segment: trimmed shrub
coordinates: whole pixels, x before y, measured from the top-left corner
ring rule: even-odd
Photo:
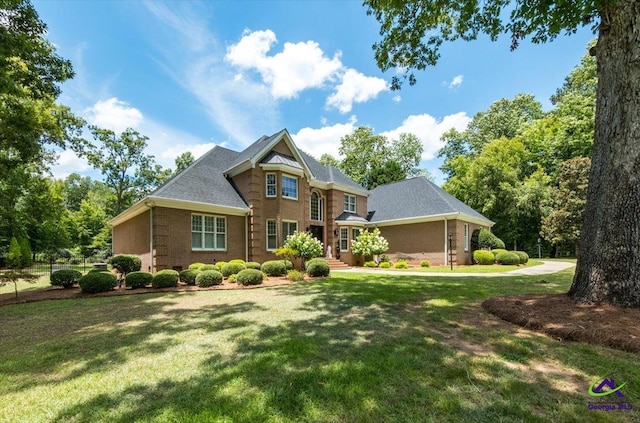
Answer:
[[[408,267],[408,263],[404,261],[399,261],[394,264],[394,268],[399,269],[407,269]]]
[[[76,270],[70,269],[63,269],[55,271],[51,274],[50,281],[51,285],[57,286],[61,286],[64,288],[70,288],[75,284],[79,282],[82,277],[82,273]]]
[[[477,250],[473,252],[473,263],[480,265],[494,265],[495,258],[492,252],[487,250]]]
[[[300,271],[296,270],[289,270],[287,273],[287,279],[288,279],[292,281],[300,281],[304,280],[304,273]]]
[[[323,262],[325,262],[327,261],[321,258],[314,258],[305,262],[304,265],[305,271],[307,270],[309,266],[313,264],[315,262],[319,260]],[[286,269],[289,270],[291,269]]]
[[[165,269],[157,272],[153,278],[151,283],[153,288],[177,287],[179,278],[179,274],[176,270]]]
[[[195,285],[196,283],[196,277],[200,271],[201,270],[195,269],[190,269],[180,272],[179,276],[179,280],[184,283],[188,285]]]
[[[508,252],[507,250],[503,249],[493,249],[491,251],[495,258],[498,254]]]
[[[422,267],[426,267],[426,268],[430,267],[430,262],[428,260],[424,260],[420,262],[420,266]]]
[[[263,274],[261,271],[253,269],[245,269],[236,274],[236,282],[245,285],[257,285],[262,283],[263,279]]]
[[[293,262],[289,260],[285,259],[283,262],[285,266],[286,270],[290,270],[293,269]]]
[[[138,256],[132,255],[118,255],[111,258],[109,262],[114,269],[118,270],[118,272],[124,275],[136,271],[140,271],[141,267],[141,260]]]
[[[225,278],[226,278],[233,274],[237,274],[241,271],[246,269],[245,265],[241,263],[235,263],[229,262],[222,267],[221,272]]]
[[[79,280],[80,289],[85,293],[93,293],[106,292],[114,289],[117,285],[117,278],[112,272],[103,271],[99,272],[88,273]]]
[[[520,264],[520,257],[516,254],[512,252],[501,252],[496,255],[496,261],[498,264],[507,265],[516,265]]]
[[[478,237],[478,249],[504,249],[505,245],[503,241],[488,230],[483,228],[482,230],[481,228]]]
[[[307,268],[307,272],[309,276],[316,277],[320,277],[329,276],[330,272],[329,264],[326,260],[322,259],[314,259]]]
[[[233,274],[231,275],[227,278],[227,282],[230,283],[234,283],[237,281],[235,280],[237,275],[235,274]]]
[[[513,251],[520,259],[520,264],[526,264],[529,260],[529,256],[526,252],[522,251]]]
[[[196,284],[200,287],[208,287],[221,284],[223,279],[223,274],[216,270],[206,270],[204,271],[200,271],[196,277]]]
[[[375,261],[367,261],[364,263],[364,267],[372,268],[376,267],[376,265]]]
[[[130,273],[125,276],[125,286],[130,287],[133,289],[138,288],[143,288],[152,282],[153,278],[152,274],[148,272],[135,271]]]
[[[246,266],[246,262],[242,259],[233,259],[229,261],[229,263],[234,264],[242,264]]]
[[[201,271],[210,270],[215,270],[219,271],[217,264],[205,264],[199,267],[201,268],[197,269]]]
[[[262,264],[261,268],[262,272],[266,273],[269,276],[282,276],[286,274],[287,269],[283,260],[273,260],[271,261],[266,261]]]
[[[224,261],[219,261],[215,263],[215,265],[217,269],[208,269],[211,270],[216,270],[221,271],[222,267],[228,263]]]
[[[245,264],[246,268],[250,269],[261,270],[261,264],[257,262],[248,262],[246,263]]]
[[[195,262],[197,263],[193,263],[188,266],[188,270],[200,270],[201,267],[205,265],[206,264],[199,262]]]
[[[379,268],[383,268],[387,269],[391,267],[391,263],[389,261],[379,262]]]
[[[107,271],[108,270],[94,268],[92,269],[90,269],[87,273],[87,274],[92,273],[98,273]]]

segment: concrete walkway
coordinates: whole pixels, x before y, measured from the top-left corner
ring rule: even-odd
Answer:
[[[544,275],[558,272],[575,266],[575,263],[554,261],[543,261],[544,264],[505,272],[481,273],[451,273],[404,271],[377,269],[366,268],[362,267],[339,270],[339,272],[362,273],[367,273],[387,275],[405,275],[418,276],[441,277],[493,277],[516,276]]]

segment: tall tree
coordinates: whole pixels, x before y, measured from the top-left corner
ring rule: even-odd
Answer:
[[[487,111],[483,111],[476,113],[465,130],[461,132],[453,129],[445,133],[440,139],[446,143],[439,153],[439,157],[444,157],[442,169],[445,174],[452,176],[455,170],[451,168],[451,160],[458,155],[474,155],[480,153],[486,144],[500,138],[513,138],[520,134],[529,124],[543,116],[541,104],[530,94],[518,94],[511,100],[503,98],[491,104]]]
[[[368,189],[371,189],[378,185],[404,179],[409,176],[414,176],[420,174],[419,164],[423,149],[422,143],[414,134],[404,133],[400,134],[397,140],[389,140],[384,136],[374,134],[372,127],[360,126],[352,133],[341,138],[341,145],[338,152],[344,157],[338,164],[338,168],[354,180]],[[331,163],[332,157],[323,155],[325,162]]]
[[[586,201],[589,171],[591,166],[591,159],[584,157],[577,157],[561,163],[556,181],[556,185],[551,191],[551,210],[543,219],[541,234],[544,238],[556,245],[563,244],[572,244],[578,253],[584,217],[584,212]]]
[[[319,163],[325,166],[331,166],[336,167],[336,168],[340,166],[340,161],[328,153],[323,153],[319,159]]]
[[[78,148],[82,140],[79,135],[83,122],[72,115],[68,107],[56,104],[56,100],[60,93],[60,84],[73,77],[74,73],[70,62],[57,55],[53,44],[46,40],[46,26],[28,0],[0,0],[0,123],[0,180],[4,179],[8,173],[26,163],[43,162],[44,147],[53,145],[63,147],[69,144]]]
[[[195,160],[193,154],[189,151],[187,151],[178,156],[175,160],[176,169],[173,174],[176,175],[180,173],[192,164]]]
[[[437,63],[440,45],[445,41],[476,39],[480,33],[488,34],[493,41],[502,33],[510,34],[513,49],[528,36],[535,43],[549,42],[562,33],[571,34],[584,25],[591,25],[598,36],[597,43],[589,52],[596,57],[598,78],[596,106],[595,137],[583,231],[583,240],[578,259],[577,269],[569,295],[578,302],[603,303],[640,307],[640,220],[637,216],[640,209],[640,130],[640,43],[638,32],[640,25],[640,3],[636,0],[582,0],[560,3],[541,0],[510,2],[502,0],[490,0],[480,3],[475,0],[454,1],[384,0],[365,0],[368,14],[373,14],[380,23],[382,40],[374,46],[376,60],[381,69],[402,68],[409,70],[404,75],[412,85],[416,80],[413,72]],[[394,77],[393,88],[399,88],[404,77]]]
[[[155,163],[153,156],[144,153],[147,143],[148,137],[142,135],[131,128],[126,129],[119,137],[111,130],[91,126],[90,128],[95,140],[99,141],[99,145],[88,150],[87,157],[90,164],[102,172],[105,179],[104,183],[112,190],[115,196],[115,205],[113,213],[118,214],[148,193],[154,188],[166,181],[170,174],[170,170],[164,170]]]

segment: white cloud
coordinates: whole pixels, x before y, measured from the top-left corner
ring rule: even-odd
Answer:
[[[275,99],[287,99],[297,97],[298,93],[309,88],[318,88],[336,77],[336,73],[342,68],[339,51],[331,59],[324,55],[317,42],[312,41],[293,43],[285,42],[283,51],[271,56],[266,55],[277,41],[274,31],[268,30],[251,32],[246,29],[240,41],[228,48],[225,58],[230,64],[244,69],[257,71]]]
[[[440,137],[447,131],[453,128],[460,131],[465,129],[471,119],[464,111],[458,113],[446,116],[440,121],[428,114],[415,115],[411,115],[397,128],[380,134],[391,140],[398,139],[401,133],[411,133],[417,136],[421,141],[424,147],[422,158],[424,160],[430,160],[437,156],[438,151],[444,144],[440,141]]]
[[[377,77],[369,77],[353,69],[347,69],[342,76],[342,82],[336,87],[336,91],[332,95],[328,97],[326,102],[327,106],[332,106],[336,108],[343,114],[351,111],[353,103],[362,103],[372,99],[376,98],[379,93],[387,89],[387,84],[385,80]]]
[[[449,88],[452,89],[462,84],[464,77],[463,75],[456,75],[448,85]]]
[[[186,132],[170,127],[144,116],[138,109],[115,97],[104,101],[99,101],[84,111],[83,115],[89,123],[96,125],[102,128],[111,129],[118,135],[126,129],[130,127],[136,130],[141,134],[148,137],[146,153],[154,156],[157,163],[166,168],[173,168],[175,164],[175,158],[183,152],[191,151],[196,159],[216,145]],[[62,167],[63,161],[67,156],[71,160],[70,152],[64,151],[58,162]],[[87,166],[77,171],[86,170]],[[56,172],[61,169],[56,168]]]
[[[300,129],[296,134],[292,134],[292,138],[298,147],[309,154],[318,159],[326,152],[337,158],[340,145],[340,139],[344,136],[349,134],[354,131],[357,120],[355,116],[351,116],[348,122],[336,124],[319,128],[310,128],[308,127]]]
[[[393,101],[397,103],[401,102],[402,98],[400,95],[395,95],[392,99]]]
[[[84,110],[82,114],[89,123],[105,129],[109,129],[119,134],[129,127],[136,127],[143,121],[143,116],[141,112],[127,103],[114,97],[104,101],[98,101],[92,106]]]
[[[58,153],[58,158],[55,165],[51,166],[51,172],[56,179],[64,179],[72,173],[83,173],[90,169],[90,167],[84,158],[79,158],[72,150],[65,150]]]

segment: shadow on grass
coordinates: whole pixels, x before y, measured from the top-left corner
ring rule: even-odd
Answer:
[[[424,302],[435,299],[447,302],[451,298],[469,298],[476,294],[465,292],[464,285],[442,283],[459,291],[445,294],[445,288],[429,282],[395,278],[382,278],[374,283],[337,279],[274,289],[264,295],[275,298],[269,307],[263,306],[265,315],[276,311],[282,303],[296,296],[301,298],[290,318],[283,319],[275,325],[253,320],[250,330],[239,332],[235,338],[233,352],[225,354],[212,350],[199,365],[197,376],[182,381],[168,378],[136,384],[110,394],[101,394],[61,410],[54,421],[95,421],[128,422],[136,420],[228,421],[548,421],[552,418],[567,421],[587,418],[585,395],[564,390],[542,373],[529,373],[496,359],[469,356],[441,342],[428,329],[435,324],[432,314],[452,317],[465,305],[424,306]],[[257,301],[223,305],[226,310],[197,311],[217,333],[247,323],[235,320],[230,316],[262,304]],[[165,319],[145,329],[144,334],[157,330],[168,332],[186,330],[185,323],[179,320],[184,310],[172,310]],[[533,342],[511,350],[506,346],[500,353],[504,358],[526,363],[534,356],[537,345]],[[168,311],[166,305],[148,305],[147,315]],[[599,414],[598,421],[613,421],[616,417]],[[137,341],[133,336],[126,344]],[[110,339],[119,333],[111,332]]]
[[[194,297],[194,293],[163,293],[141,297],[137,296],[109,297],[24,304],[20,312],[17,307],[11,309],[13,316],[4,318],[0,333],[5,351],[15,350],[15,354],[9,353],[7,359],[0,361],[0,374],[13,377],[19,381],[11,386],[10,391],[24,390],[40,384],[45,380],[49,383],[57,383],[77,378],[97,370],[106,370],[120,366],[130,358],[153,354],[160,354],[181,342],[176,336],[188,330],[209,333],[244,327],[246,322],[235,317],[240,313],[263,309],[253,302],[248,301],[231,304],[198,304],[197,308],[184,308],[175,306],[184,303],[185,297]],[[46,317],[61,311],[59,319],[34,324],[40,317],[29,312],[32,307]],[[29,319],[27,326],[30,330],[20,331],[21,319]],[[69,371],[60,371],[68,365],[73,368]],[[24,351],[24,345],[31,345],[28,350]],[[0,386],[0,393],[8,388]]]

